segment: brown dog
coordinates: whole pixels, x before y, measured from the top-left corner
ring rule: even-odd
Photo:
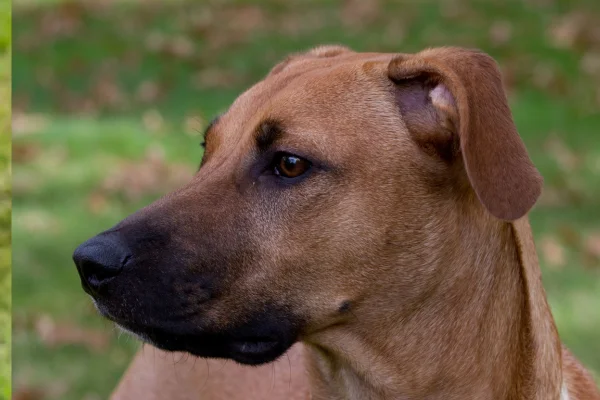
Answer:
[[[283,61],[262,81],[240,96],[207,130],[205,155],[200,170],[188,185],[145,208],[80,246],[74,256],[85,290],[93,296],[100,313],[148,342],[167,351],[182,351],[213,360],[179,361],[152,347],[137,357],[113,399],[466,399],[600,399],[592,379],[561,345],[543,288],[527,214],[540,194],[542,182],[515,128],[495,61],[481,52],[455,48],[430,49],[417,54],[364,54],[329,45]],[[213,358],[231,359],[241,364],[264,366],[251,368]]]

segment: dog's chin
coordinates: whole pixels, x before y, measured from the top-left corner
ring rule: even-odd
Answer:
[[[100,304],[95,302],[97,310],[105,317],[114,322],[120,329],[138,339],[165,351],[184,352],[203,358],[213,358],[230,359],[244,365],[260,365],[274,361],[284,354],[298,339],[294,329],[281,329],[275,334],[271,328],[268,335],[261,335],[261,327],[253,328],[250,335],[246,329],[237,329],[220,332],[208,332],[198,331],[182,333],[168,328],[139,326],[132,323],[115,318]]]
[[[268,337],[235,337],[226,332],[222,333],[202,333],[183,335],[156,329],[146,331],[142,328],[126,327],[118,323],[119,328],[138,339],[165,351],[186,352],[198,357],[230,359],[242,364],[251,365],[260,365],[274,361],[282,355],[294,344],[295,340],[288,340],[284,338]]]

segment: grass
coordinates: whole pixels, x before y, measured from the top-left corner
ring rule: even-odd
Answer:
[[[600,40],[593,32],[600,18],[600,5],[594,1],[515,2],[460,0],[444,8],[433,2],[347,2],[355,6],[339,6],[333,1],[291,2],[263,1],[260,7],[241,1],[225,1],[166,3],[141,6],[131,1],[107,7],[60,1],[15,2],[13,92],[14,116],[14,281],[14,383],[17,393],[35,393],[39,398],[67,400],[105,398],[118,380],[138,344],[125,337],[118,337],[96,314],[80,287],[70,256],[77,244],[172,188],[193,172],[201,157],[199,132],[210,118],[226,108],[241,91],[260,78],[284,55],[323,43],[343,43],[355,49],[408,52],[435,45],[478,46],[497,58],[504,71],[516,124],[546,182],[545,194],[531,215],[549,298],[562,338],[585,365],[600,376],[600,264],[596,240],[600,232],[600,146],[597,134],[600,130],[600,72],[593,60],[600,51]]]

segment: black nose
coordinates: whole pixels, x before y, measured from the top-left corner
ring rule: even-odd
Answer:
[[[101,234],[90,239],[79,246],[75,251],[73,255],[73,259],[76,265],[82,281],[83,288],[90,294],[94,294],[120,273],[131,256],[127,247],[120,238],[119,234],[115,232]]]

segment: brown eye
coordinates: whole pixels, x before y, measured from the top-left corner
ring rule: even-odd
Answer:
[[[307,172],[311,165],[309,161],[293,155],[289,154],[280,154],[276,160],[274,169],[276,174],[288,178],[294,178],[299,176]]]

